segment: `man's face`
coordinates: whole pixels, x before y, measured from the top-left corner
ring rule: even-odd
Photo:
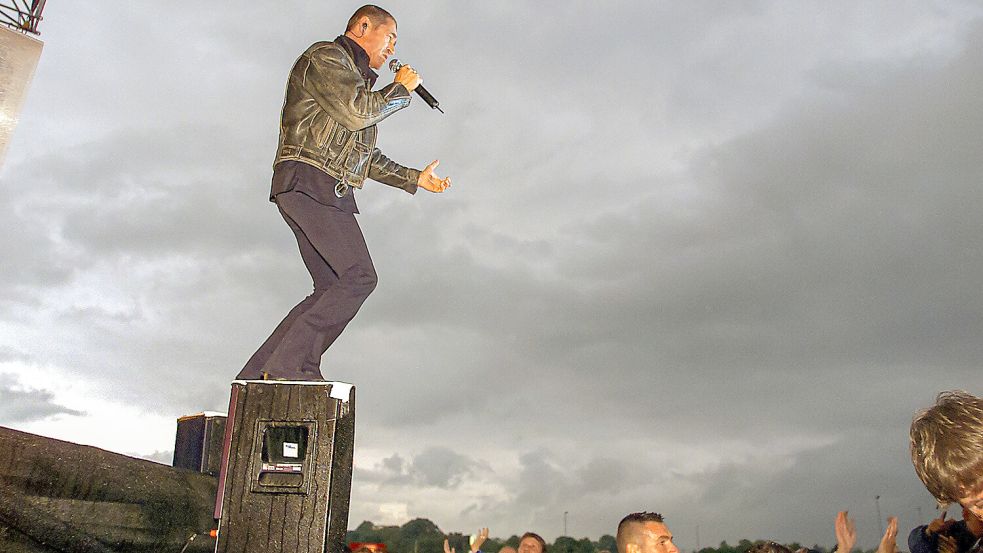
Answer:
[[[959,504],[967,511],[979,519],[983,519],[983,490],[980,490],[979,492],[967,495],[959,500]]]
[[[539,541],[532,537],[528,537],[519,542],[518,553],[543,553],[542,547]]]
[[[357,41],[365,50],[369,57],[369,63],[370,67],[377,70],[381,68],[388,58],[394,54],[397,37],[396,23],[390,19],[381,24],[374,26],[369,22],[366,31]]]
[[[979,517],[975,515],[964,507],[962,515],[968,529],[974,536],[983,537],[983,520]]]
[[[665,524],[657,522],[644,522],[639,532],[637,540],[639,547],[638,553],[679,553],[678,549],[672,540],[673,538],[672,534],[668,529]],[[629,547],[628,552],[632,551]]]

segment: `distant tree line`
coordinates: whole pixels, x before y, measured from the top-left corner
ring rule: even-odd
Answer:
[[[451,547],[455,548],[456,553],[468,553],[470,549],[469,544],[469,535],[458,532],[444,533],[429,519],[417,518],[401,526],[378,526],[369,521],[362,522],[356,529],[348,532],[347,542],[361,542],[382,543],[386,545],[388,553],[443,553],[443,542],[446,537]],[[586,538],[576,539],[565,536],[558,537],[548,548],[550,553],[597,553],[603,551],[613,553],[617,551],[615,539],[613,535],[603,535],[596,542]],[[482,546],[483,553],[496,553],[505,545],[518,547],[520,536],[514,535],[506,539],[490,537]]]
[[[746,539],[742,539],[735,545],[730,545],[726,541],[722,541],[718,547],[705,547],[700,549],[695,553],[746,553],[755,544],[766,540],[761,540],[751,541]],[[832,550],[817,544],[810,546],[805,546],[797,542],[791,542],[784,545],[794,552],[804,548],[809,550],[810,553],[832,553]],[[850,553],[876,553],[876,548],[867,550],[856,548]],[[899,548],[899,553],[902,553]]]
[[[469,553],[469,535],[458,532],[444,533],[429,519],[419,518],[410,521],[401,526],[378,526],[369,521],[362,522],[356,529],[348,532],[347,542],[360,542],[385,543],[389,553],[443,553],[443,542],[446,537],[457,553]],[[614,536],[605,534],[595,541],[588,538],[577,539],[566,536],[558,537],[553,543],[548,545],[548,553],[599,553],[605,551],[612,553],[618,552]],[[729,545],[725,540],[717,547],[703,547],[696,553],[746,553],[755,542],[743,539],[735,545]],[[500,548],[507,545],[517,548],[520,536],[514,535],[506,539],[490,537],[482,547],[483,553],[497,553]],[[807,547],[816,553],[831,553],[827,548],[817,545]],[[794,542],[785,545],[794,551],[804,547],[800,544]],[[875,549],[867,551],[855,550],[851,553],[875,553]]]

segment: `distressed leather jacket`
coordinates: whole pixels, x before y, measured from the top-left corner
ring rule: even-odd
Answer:
[[[402,84],[393,83],[377,91],[370,90],[376,75],[368,68],[366,55],[357,44],[342,36],[332,42],[319,42],[312,45],[300,56],[290,72],[282,111],[278,149],[274,165],[289,159],[313,165],[339,181],[334,192],[341,197],[352,187],[360,188],[367,177],[415,194],[420,171],[405,167],[389,159],[376,147],[377,123],[410,104],[410,94]],[[363,75],[356,60],[360,55],[367,73]]]

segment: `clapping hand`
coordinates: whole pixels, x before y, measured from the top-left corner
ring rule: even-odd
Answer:
[[[481,545],[488,539],[489,533],[488,527],[480,529],[478,534],[474,536],[472,541],[470,545],[470,549],[472,553],[480,551]]]
[[[957,544],[955,538],[944,534],[939,534],[938,539],[938,553],[957,553]]]
[[[897,553],[897,545],[896,540],[898,527],[897,518],[892,516],[888,518],[888,523],[887,528],[880,542],[877,553]]]
[[[835,531],[837,539],[837,549],[838,553],[850,553],[856,541],[856,530],[854,520],[847,518],[848,511],[842,511],[837,514],[835,525]]]

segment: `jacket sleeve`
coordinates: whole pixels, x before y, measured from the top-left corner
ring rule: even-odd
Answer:
[[[379,148],[375,148],[371,156],[368,177],[379,182],[402,189],[411,194],[415,194],[417,190],[419,177],[421,171],[400,165],[383,154]]]
[[[361,76],[349,66],[347,55],[337,47],[324,46],[311,49],[302,56],[292,77],[300,80],[300,84],[329,116],[350,131],[356,131],[378,123],[393,113],[410,105],[410,93],[402,84],[392,83],[377,91],[370,91]]]

